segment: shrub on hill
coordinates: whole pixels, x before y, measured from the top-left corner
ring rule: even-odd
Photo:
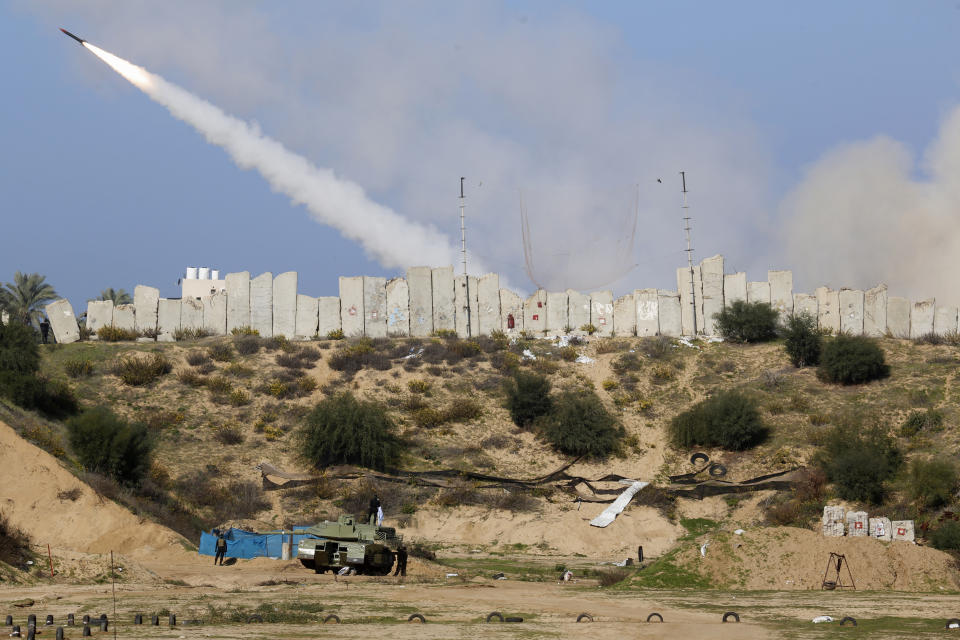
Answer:
[[[885,481],[894,475],[903,465],[903,456],[896,444],[881,428],[875,427],[864,432],[854,425],[835,427],[827,436],[823,449],[813,459],[833,484],[839,497],[848,500],[880,504],[887,493]]]
[[[77,402],[68,386],[62,383],[50,381],[39,375],[39,355],[34,329],[17,322],[4,323],[0,322],[0,396],[5,397],[15,404],[26,409],[36,410],[54,418],[62,418],[77,412]]]
[[[796,367],[815,366],[819,364],[821,351],[821,337],[817,330],[817,320],[808,313],[790,315],[784,330],[785,343],[784,347],[792,364]]]
[[[6,515],[0,512],[0,562],[15,566],[22,566],[31,557],[29,537],[21,530],[10,523]]]
[[[960,522],[948,520],[944,522],[930,533],[928,537],[930,544],[934,547],[941,550],[960,551]]]
[[[669,428],[674,446],[687,448],[695,446],[715,446],[730,450],[743,450],[759,444],[766,438],[768,430],[761,420],[755,401],[736,391],[724,391],[695,405],[672,419]]]
[[[543,437],[559,452],[571,455],[602,459],[614,452],[625,434],[624,430],[615,417],[608,412],[595,392],[591,390],[574,390],[561,392],[553,402],[552,410],[537,421],[537,426]]]
[[[321,400],[307,417],[298,433],[300,453],[306,462],[319,469],[336,464],[353,464],[383,471],[394,462],[399,452],[399,443],[395,434],[396,428],[384,407],[378,403],[358,400],[349,391]]]
[[[776,338],[777,332],[778,312],[767,303],[738,300],[714,315],[715,327],[724,339],[732,342],[753,343],[769,341]]]
[[[105,407],[96,407],[69,419],[66,424],[69,434],[70,445],[81,463],[87,470],[107,475],[124,484],[137,485],[149,469],[153,444],[146,427],[140,424],[130,424]]]
[[[151,354],[140,356],[133,354],[127,354],[122,356],[114,363],[112,371],[117,376],[127,385],[140,386],[147,384],[170,372],[173,367],[162,353],[156,352]]]
[[[884,350],[873,339],[863,336],[854,336],[842,334],[826,342],[822,351],[817,376],[823,381],[848,385],[864,383],[889,376],[890,368],[885,362]]]
[[[911,437],[924,430],[933,431],[939,429],[943,423],[943,413],[936,409],[931,408],[926,411],[912,411],[905,420],[901,427],[901,434],[905,437]]]
[[[550,412],[552,405],[552,400],[550,396],[551,384],[545,376],[536,373],[518,370],[506,384],[507,396],[507,407],[515,424],[522,427],[529,425],[537,418]]]
[[[958,485],[958,474],[956,465],[948,459],[936,459],[927,461],[916,459],[910,464],[909,483],[909,490],[911,495],[921,508],[935,509],[951,502]]]

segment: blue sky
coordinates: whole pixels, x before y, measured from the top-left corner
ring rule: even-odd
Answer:
[[[0,1],[4,96],[0,104],[0,183],[5,241],[0,249],[0,281],[12,280],[13,271],[40,272],[80,310],[103,288],[151,284],[170,297],[185,266],[300,273],[301,293],[336,295],[338,275],[394,275],[334,228],[319,223],[255,172],[239,169],[228,156],[56,30],[61,25],[107,50],[143,66],[261,129],[296,153],[362,186],[372,200],[459,240],[456,194],[459,175],[468,175],[469,241],[478,260],[527,291],[533,288],[524,271],[518,204],[522,192],[530,216],[539,279],[557,287],[607,285],[619,293],[643,287],[675,288],[674,268],[683,264],[677,170],[689,171],[696,256],[720,253],[752,279],[764,279],[766,268],[793,268],[798,286],[868,286],[884,280],[914,296],[954,297],[956,285],[935,277],[940,265],[916,260],[930,243],[959,235],[940,212],[955,211],[955,192],[929,175],[930,148],[950,147],[944,124],[956,110],[960,76],[956,62],[960,7],[956,2],[655,2],[366,3],[140,2]],[[873,258],[856,238],[859,229],[874,222],[891,232],[870,242],[899,247],[919,219],[931,224],[910,249]],[[610,242],[622,241],[638,196],[642,215],[629,265],[607,264]],[[878,183],[904,185],[882,202],[869,201]],[[824,241],[825,226],[840,220],[843,233]],[[878,220],[873,213],[892,199],[901,204]],[[939,203],[912,214],[913,200]]]

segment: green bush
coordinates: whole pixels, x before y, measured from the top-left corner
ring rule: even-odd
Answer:
[[[911,437],[923,430],[934,431],[943,425],[943,415],[941,411],[932,408],[925,411],[912,411],[905,420],[900,430],[901,434],[905,437]]]
[[[234,354],[233,350],[229,344],[223,343],[219,343],[209,346],[208,351],[209,357],[220,362],[230,362],[233,360]]]
[[[395,434],[396,428],[386,409],[378,403],[358,400],[348,391],[322,400],[306,418],[298,433],[300,452],[306,462],[319,469],[338,464],[353,464],[383,471],[393,463],[399,453],[399,442]]]
[[[784,330],[785,344],[785,349],[791,362],[795,367],[816,366],[820,361],[821,345],[822,339],[817,330],[817,319],[807,313],[790,315]]]
[[[96,333],[100,341],[108,342],[127,341],[134,341],[140,334],[134,330],[123,329],[112,325],[108,325],[99,328]]]
[[[36,342],[36,334],[32,328],[19,322],[10,322],[5,324],[0,320],[0,371],[21,374],[34,374],[39,370],[40,358],[39,352]]]
[[[244,334],[238,334],[233,341],[234,347],[239,354],[248,355],[256,353],[261,349],[261,340],[258,335]]]
[[[773,340],[777,334],[778,313],[769,303],[749,302],[738,300],[714,315],[714,325],[716,329],[725,340],[733,342],[748,343],[763,342]]]
[[[122,380],[125,384],[133,386],[141,386],[149,383],[170,372],[172,367],[162,353],[157,352],[140,357],[134,354],[127,354],[119,358],[113,365],[112,372]]]
[[[848,385],[864,383],[889,376],[890,367],[886,364],[883,350],[874,339],[863,336],[854,336],[842,334],[826,342],[823,348],[817,375],[823,381]]]
[[[948,520],[944,522],[936,529],[931,532],[928,537],[930,544],[937,549],[944,550],[960,551],[960,522]]]
[[[767,437],[768,429],[762,422],[756,403],[750,398],[735,391],[724,391],[695,405],[686,411],[674,417],[670,423],[670,433],[672,441],[675,446],[687,448],[695,446],[715,446],[730,450],[743,450],[759,444]]]
[[[15,404],[27,409],[37,410],[50,417],[62,418],[77,412],[77,401],[66,384],[50,381],[38,374],[39,366],[39,354],[33,329],[25,325],[15,322],[5,324],[0,321],[0,396],[6,397]]]
[[[529,425],[537,418],[550,412],[552,405],[552,400],[550,396],[551,385],[547,377],[531,372],[517,371],[507,385],[507,407],[514,423],[521,427]]]
[[[921,508],[934,509],[950,503],[958,486],[958,474],[956,465],[948,459],[936,459],[927,461],[916,459],[910,464],[909,483],[909,490],[912,497]]]
[[[822,469],[828,480],[834,484],[838,497],[847,500],[880,504],[887,493],[886,481],[900,469],[903,463],[903,456],[893,440],[877,426],[864,432],[854,425],[837,426],[827,434],[823,449],[816,454],[814,461]]]
[[[96,407],[67,420],[70,445],[81,463],[87,470],[108,475],[122,483],[132,485],[138,484],[150,467],[152,444],[146,426],[129,423],[114,414],[107,407]]]
[[[560,393],[554,401],[552,410],[537,421],[537,426],[544,439],[561,453],[598,459],[604,458],[617,449],[625,432],[615,417],[609,413],[596,393],[590,390],[571,390]]]

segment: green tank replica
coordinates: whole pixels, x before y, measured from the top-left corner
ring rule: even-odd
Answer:
[[[296,530],[297,534],[309,534],[317,537],[301,539],[297,548],[297,558],[306,567],[320,573],[330,570],[337,572],[345,567],[353,568],[358,573],[372,575],[388,575],[393,566],[395,558],[394,550],[402,540],[394,528],[359,522],[354,515],[340,515],[336,522],[324,521],[306,529]]]

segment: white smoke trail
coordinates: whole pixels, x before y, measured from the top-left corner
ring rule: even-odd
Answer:
[[[164,106],[175,117],[191,125],[210,142],[225,149],[237,165],[244,169],[256,169],[275,190],[289,196],[295,204],[304,204],[316,220],[338,229],[344,236],[363,246],[369,256],[387,269],[414,265],[446,265],[456,263],[457,251],[443,234],[434,227],[410,221],[392,210],[369,199],[358,184],[336,177],[330,169],[316,167],[305,158],[287,149],[280,143],[262,134],[257,127],[225,113],[221,109],[154,74],[89,43],[84,43],[85,47],[153,100]],[[484,272],[481,264],[471,258],[471,272]]]

